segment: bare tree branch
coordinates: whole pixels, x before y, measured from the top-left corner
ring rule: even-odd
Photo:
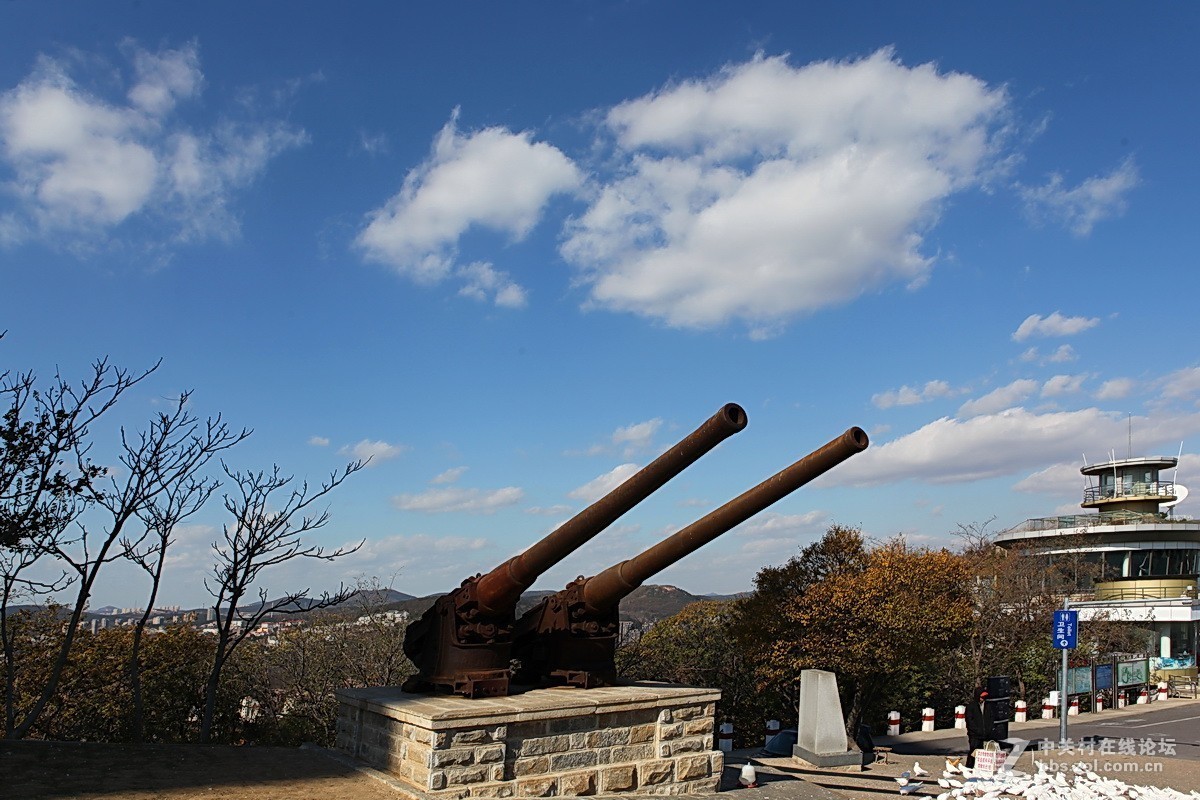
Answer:
[[[305,542],[304,535],[325,526],[330,518],[328,510],[313,507],[365,464],[355,460],[314,488],[306,480],[291,489],[294,477],[283,475],[277,465],[268,472],[240,472],[222,465],[232,485],[223,502],[233,521],[223,526],[222,538],[211,546],[216,560],[210,578],[205,578],[205,587],[215,601],[218,642],[207,687],[205,709],[201,722],[201,742],[210,741],[221,674],[232,653],[267,616],[322,609],[341,603],[354,594],[342,584],[337,591],[310,598],[308,589],[287,593],[270,602],[266,588],[256,585],[264,570],[300,558],[331,561],[359,550],[363,543],[330,550]],[[257,590],[258,604],[242,605],[252,589]]]

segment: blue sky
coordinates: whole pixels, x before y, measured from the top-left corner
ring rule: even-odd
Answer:
[[[193,389],[193,408],[255,431],[228,459],[237,468],[280,467],[316,481],[357,455],[375,458],[332,496],[321,544],[367,543],[343,562],[288,565],[267,582],[271,591],[376,576],[413,595],[444,590],[518,552],[731,401],[745,406],[750,425],[544,577],[548,589],[631,556],[856,424],[870,432],[871,449],[653,580],[703,593],[747,590],[758,567],[780,563],[835,522],[932,546],[950,542],[956,526],[991,520],[993,529],[1078,508],[1082,458],[1183,452],[1178,481],[1200,474],[1200,363],[1195,342],[1198,160],[1194,4],[1069,4],[525,3],[507,4],[109,3],[6,3],[0,6],[0,324],[4,367],[79,375],[98,356],[128,367],[163,366],[124,401],[118,421],[134,428],[170,395]],[[179,535],[161,602],[197,606],[221,512],[218,502]],[[96,591],[94,604],[139,605],[144,589],[137,575],[116,569]]]

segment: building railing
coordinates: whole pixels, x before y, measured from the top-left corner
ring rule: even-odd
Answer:
[[[1135,482],[1130,484],[1118,483],[1114,485],[1086,487],[1084,495],[1084,503],[1090,503],[1105,500],[1135,499],[1152,497],[1165,498],[1172,498],[1176,496],[1173,482],[1159,482]]]
[[[1146,599],[1163,600],[1195,601],[1195,597],[1178,592],[1169,595],[1164,593],[1169,590],[1161,588],[1126,587],[1120,588],[1098,585],[1094,595],[1096,600],[1109,601],[1142,600]]]
[[[1115,511],[1042,518],[1032,518],[1004,531],[1000,535],[1041,531],[1050,531],[1076,528],[1087,529],[1109,526],[1147,524],[1196,523],[1194,519],[1171,517],[1162,513],[1121,510]]]

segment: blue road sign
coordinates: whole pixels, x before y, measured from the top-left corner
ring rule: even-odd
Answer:
[[[1054,646],[1059,649],[1074,649],[1077,645],[1078,623],[1078,611],[1072,610],[1060,610],[1054,612],[1054,616],[1052,632],[1052,638]]]

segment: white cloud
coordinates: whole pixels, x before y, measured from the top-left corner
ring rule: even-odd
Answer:
[[[575,191],[581,182],[581,172],[561,151],[549,144],[534,141],[530,132],[513,133],[499,126],[461,135],[457,130],[458,110],[434,140],[433,150],[426,162],[409,172],[400,191],[383,206],[371,212],[356,242],[369,260],[384,263],[401,274],[422,282],[435,282],[449,277],[453,271],[459,237],[474,226],[508,234],[516,242],[524,238],[538,221],[548,200],[556,194]]]
[[[361,151],[371,156],[386,154],[389,149],[388,138],[385,133],[369,133],[365,131],[359,131],[359,139],[358,146]]]
[[[940,72],[932,65],[905,67],[886,49],[861,60],[791,66],[785,57],[761,57],[726,68],[714,76],[673,85],[612,108],[606,120],[624,164],[614,179],[600,187],[589,209],[569,226],[561,252],[581,271],[593,305],[659,319],[678,327],[711,327],[739,318],[760,338],[777,331],[787,320],[898,282],[915,287],[927,279],[933,263],[922,251],[924,233],[935,223],[943,201],[955,193],[980,184],[996,165],[996,141],[1008,104],[1006,93],[968,75]]]
[[[456,269],[456,275],[465,282],[458,294],[483,302],[490,302],[499,307],[517,309],[524,308],[527,304],[527,294],[523,288],[511,280],[510,276],[505,272],[497,270],[489,262],[476,262]]]
[[[953,391],[947,382],[939,380],[928,381],[921,389],[915,389],[906,385],[896,390],[891,390],[872,396],[872,402],[877,408],[886,409],[896,406],[902,406],[913,405],[952,395]]]
[[[734,529],[736,535],[768,538],[773,540],[790,536],[794,542],[796,536],[814,532],[825,527],[829,518],[828,512],[817,510],[802,514],[788,515],[767,511],[757,515]]]
[[[314,435],[308,439],[308,444],[313,446],[322,447],[330,446],[330,438]]]
[[[661,427],[663,422],[660,417],[642,422],[633,424],[619,428],[612,434],[612,441],[614,445],[623,446],[626,457],[631,455],[650,446],[654,436]]]
[[[466,472],[468,468],[464,466],[458,466],[446,470],[436,476],[430,480],[430,484],[441,485],[450,484],[454,483]]]
[[[1128,420],[1124,414],[1104,412],[1095,408],[1039,414],[1018,407],[1000,413],[964,420],[941,418],[897,439],[868,449],[826,475],[826,484],[875,485],[909,479],[933,483],[967,482],[1002,476],[1061,462],[1064,456],[1103,449],[1126,440]],[[1178,415],[1157,414],[1151,417],[1135,417],[1132,424],[1142,448],[1154,448],[1200,431],[1200,414]]]
[[[641,468],[637,464],[627,463],[619,465],[608,472],[569,492],[568,497],[590,503],[600,499],[633,475]]]
[[[1081,500],[1084,480],[1080,472],[1080,462],[1054,464],[1030,475],[1017,482],[1012,488],[1018,492],[1045,494],[1059,496],[1070,496],[1074,493],[1078,493]]]
[[[305,133],[276,122],[236,122],[224,118],[209,129],[192,129],[174,116],[178,103],[197,97],[204,86],[196,44],[151,53],[128,41],[123,48],[132,62],[135,76],[123,102],[106,100],[79,86],[63,63],[43,57],[25,80],[0,96],[0,153],[15,177],[7,185],[18,200],[15,210],[4,216],[0,240],[9,245],[36,238],[67,247],[99,243],[121,223],[137,216],[166,223],[172,239],[180,241],[231,237],[237,233],[237,220],[229,209],[235,191],[256,178],[275,155],[306,142]]]
[[[359,551],[336,562],[339,570],[346,574],[390,575],[399,573],[398,589],[416,593],[448,589],[461,581],[464,572],[489,569],[491,565],[484,558],[477,562],[465,555],[487,549],[491,543],[484,537],[450,536],[434,536],[422,533],[369,537]]]
[[[491,514],[500,509],[519,503],[524,496],[523,489],[511,486],[493,490],[487,490],[452,487],[433,489],[413,494],[399,494],[392,498],[392,505],[401,510],[431,513],[463,512],[478,514]]]
[[[979,398],[965,402],[958,410],[957,417],[962,418],[993,414],[1018,405],[1039,389],[1038,381],[1027,379],[1018,379],[1003,387],[998,388]]]
[[[1047,380],[1042,386],[1041,393],[1042,397],[1056,397],[1081,391],[1083,382],[1088,378],[1086,374],[1078,375],[1056,375]]]
[[[1067,336],[1075,335],[1096,326],[1100,323],[1098,318],[1075,317],[1067,317],[1056,311],[1046,317],[1036,314],[1032,314],[1026,318],[1012,335],[1013,341],[1021,341],[1036,336],[1040,337]]]
[[[1161,379],[1157,384],[1161,389],[1163,397],[1168,399],[1196,401],[1200,399],[1200,367],[1190,367],[1175,371]]]
[[[1028,348],[1022,352],[1019,358],[1021,362],[1035,362],[1042,365],[1072,362],[1077,359],[1077,355],[1071,345],[1063,344],[1044,357],[1036,346]]]
[[[1051,354],[1046,359],[1047,363],[1064,363],[1076,360],[1077,357],[1073,348],[1068,344],[1061,345]]]
[[[1107,175],[1091,177],[1072,188],[1065,187],[1062,175],[1052,174],[1045,185],[1038,187],[1018,187],[1026,205],[1027,212],[1035,219],[1049,218],[1066,226],[1077,236],[1087,236],[1098,221],[1123,214],[1127,206],[1126,195],[1141,182],[1138,171],[1132,160],[1127,160]]]
[[[349,455],[358,460],[367,461],[369,458],[368,466],[376,466],[385,461],[397,457],[408,449],[405,445],[393,445],[381,440],[375,441],[364,439],[354,445],[341,448],[340,453],[344,455]]]
[[[1128,396],[1132,391],[1135,385],[1133,380],[1126,378],[1118,378],[1105,381],[1100,388],[1095,394],[1095,398],[1099,400],[1112,400],[1121,399]]]
[[[546,516],[560,516],[568,513],[573,510],[571,506],[564,504],[558,504],[553,506],[543,507],[537,506],[526,508],[524,513],[531,515]]]

